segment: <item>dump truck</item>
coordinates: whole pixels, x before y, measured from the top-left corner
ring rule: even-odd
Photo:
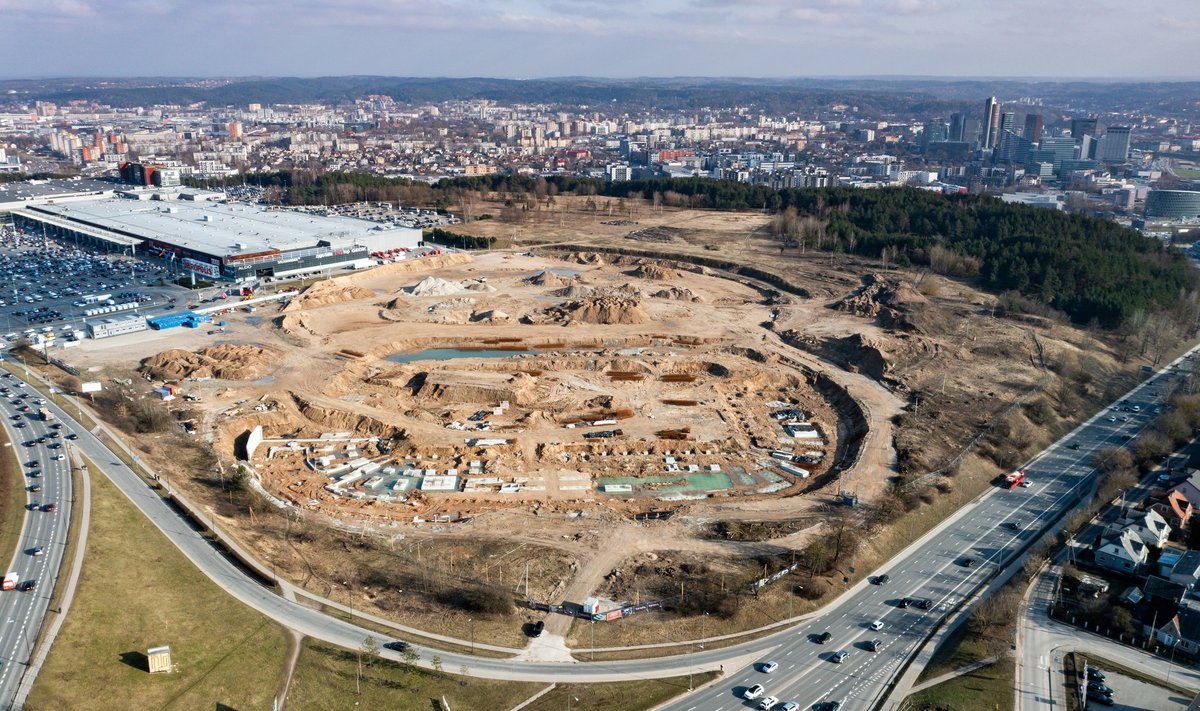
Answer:
[[[55,419],[53,414],[45,407],[40,407],[38,413],[40,419],[47,422],[52,421]]]

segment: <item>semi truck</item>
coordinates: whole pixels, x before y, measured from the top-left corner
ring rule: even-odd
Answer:
[[[15,589],[20,579],[18,572],[11,572],[4,577],[2,585],[2,590],[11,590]]]
[[[47,408],[43,407],[39,408],[38,412],[40,419],[47,422],[55,420],[54,415],[47,409]]]

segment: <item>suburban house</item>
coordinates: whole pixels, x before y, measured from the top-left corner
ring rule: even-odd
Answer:
[[[1187,592],[1186,586],[1154,575],[1149,575],[1142,589],[1146,600],[1152,604],[1163,603],[1171,609],[1177,608],[1183,599]]]
[[[1200,507],[1200,470],[1190,470],[1190,475],[1188,479],[1174,487],[1171,491],[1180,493],[1186,498],[1193,508]]]
[[[1185,586],[1189,592],[1195,590],[1197,583],[1200,583],[1200,551],[1189,550],[1183,553],[1171,568],[1166,577],[1172,581]]]
[[[1150,504],[1149,509],[1161,515],[1173,529],[1178,530],[1186,527],[1190,518],[1194,511],[1194,507],[1182,492],[1174,490],[1167,493],[1162,497]]]
[[[1200,654],[1200,611],[1186,605],[1179,609],[1175,615],[1152,631],[1147,630],[1159,644],[1169,647],[1174,647],[1177,651],[1194,656]]]
[[[1167,543],[1171,530],[1163,516],[1152,510],[1145,511],[1131,511],[1114,523],[1109,526],[1112,531],[1123,530],[1131,531],[1136,535],[1147,545],[1157,548],[1161,548]]]
[[[1147,545],[1136,532],[1128,529],[1123,529],[1119,531],[1110,530],[1097,547],[1095,553],[1095,561],[1098,566],[1117,572],[1133,575],[1139,573],[1147,561],[1149,551]]]

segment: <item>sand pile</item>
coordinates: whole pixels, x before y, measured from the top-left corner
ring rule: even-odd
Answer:
[[[656,291],[649,294],[653,298],[657,298],[692,302],[696,303],[703,302],[702,298],[686,288],[672,286],[668,288]]]
[[[407,287],[409,294],[413,296],[447,296],[465,293],[467,290],[461,283],[449,281],[439,278],[430,276],[423,279],[415,285],[411,287]]]
[[[523,283],[527,285],[536,286],[568,287],[574,283],[573,279],[559,275],[548,270],[544,270],[531,277],[524,279]]]
[[[313,285],[291,301],[286,310],[295,310],[311,308],[361,299],[374,297],[376,292],[360,287],[340,284],[335,280],[326,280]]]
[[[575,252],[565,257],[566,261],[571,261],[580,264],[602,266],[606,264],[605,259],[598,254],[594,253]]]
[[[474,312],[469,319],[473,322],[480,323],[507,323],[512,321],[512,317],[505,312],[497,309]]]
[[[638,299],[629,294],[613,290],[586,300],[569,302],[555,309],[567,320],[573,322],[600,324],[638,324],[650,322],[650,317],[642,308]]]
[[[465,284],[464,288],[467,290],[477,292],[494,292],[498,290],[489,284],[476,281]]]
[[[260,378],[272,371],[277,364],[279,355],[276,350],[255,346],[226,344],[204,348],[194,353],[180,349],[168,350],[143,360],[141,366],[141,372],[154,378],[170,380],[193,378],[212,378],[234,380],[252,380]]]
[[[638,266],[628,273],[628,275],[648,280],[663,281],[678,279],[678,274],[673,270],[664,268],[651,263],[645,263]]]
[[[575,300],[581,300],[591,298],[595,295],[595,290],[591,287],[576,284],[572,284],[571,286],[556,290],[552,294],[557,296]]]

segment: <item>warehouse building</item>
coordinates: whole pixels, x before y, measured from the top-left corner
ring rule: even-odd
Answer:
[[[66,204],[51,203],[27,206],[12,213],[16,225],[35,233],[44,232],[52,237],[148,258],[158,257],[202,278],[241,281],[373,264],[370,253],[417,248],[423,239],[420,229],[387,227],[370,221],[340,216],[320,216],[270,207],[191,200],[159,199],[130,199],[118,197]]]

